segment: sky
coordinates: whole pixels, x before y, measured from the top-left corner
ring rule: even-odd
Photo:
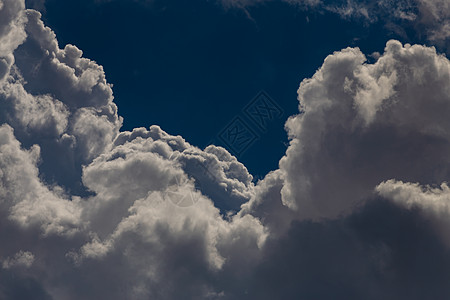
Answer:
[[[384,27],[384,21],[379,21],[367,26],[368,21],[355,16],[358,26],[332,12],[309,12],[283,2],[269,2],[262,5],[250,6],[244,10],[237,7],[225,8],[218,2],[201,0],[187,1],[158,1],[150,3],[142,1],[69,1],[47,0],[43,20],[57,34],[60,46],[73,43],[83,50],[85,56],[94,60],[104,67],[108,82],[114,85],[113,89],[120,116],[124,116],[123,131],[157,124],[170,134],[181,135],[194,145],[203,148],[212,143],[226,146],[217,138],[220,133],[236,117],[241,115],[243,108],[263,90],[282,108],[283,114],[265,126],[263,132],[256,132],[258,139],[242,153],[238,150],[234,153],[254,175],[260,178],[278,167],[278,162],[285,152],[288,141],[284,126],[286,119],[299,111],[295,93],[301,80],[313,75],[327,55],[348,46],[358,46],[367,54],[383,51],[387,38],[401,38],[394,30]],[[402,42],[409,42],[417,37],[403,37]]]
[[[191,1],[133,0],[0,0],[0,299],[406,299],[448,299],[450,295],[450,191],[448,180],[450,173],[450,60],[450,2],[446,0],[345,0],[195,0]]]

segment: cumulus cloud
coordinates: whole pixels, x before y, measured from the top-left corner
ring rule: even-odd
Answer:
[[[29,252],[19,251],[19,252],[15,254],[13,258],[9,258],[9,257],[3,261],[2,265],[4,269],[8,269],[13,267],[22,266],[28,268],[32,265],[34,260],[34,256],[33,254]]]
[[[0,298],[5,299],[329,299],[445,299],[449,297],[450,264],[448,222],[450,126],[450,62],[432,47],[404,45],[397,41],[389,41],[375,63],[367,64],[365,55],[358,48],[347,48],[329,55],[314,76],[301,82],[298,92],[300,114],[288,119],[286,126],[291,142],[279,168],[256,183],[244,165],[223,148],[212,145],[203,150],[191,145],[180,136],[169,135],[157,126],[120,132],[122,120],[118,115],[112,92],[101,66],[83,56],[83,52],[71,44],[60,50],[54,33],[44,25],[38,12],[24,9],[23,1],[0,1],[0,38],[8,42],[0,54],[8,58],[0,84]]]
[[[40,150],[39,146],[35,145],[28,150],[21,149],[20,144],[14,136],[12,128],[8,125],[2,125],[0,128],[0,138],[1,192],[1,206],[3,211],[9,211],[9,218],[24,227],[37,226],[41,227],[44,235],[52,233],[63,234],[78,230],[79,225],[79,210],[77,209],[76,202],[63,199],[58,195],[58,189],[55,191],[50,190],[46,185],[41,182],[36,164],[40,155]]]
[[[388,199],[394,203],[409,210],[419,210],[430,220],[443,241],[450,247],[450,235],[447,229],[450,223],[450,189],[446,181],[439,186],[434,187],[429,185],[422,186],[418,183],[404,182],[392,179],[381,183],[375,188],[378,194]]]
[[[336,217],[351,211],[359,204],[359,200],[370,195],[374,186],[380,182],[393,178],[407,181],[428,183],[442,182],[450,176],[446,154],[449,150],[449,124],[447,116],[450,100],[449,91],[450,67],[448,59],[436,53],[435,49],[416,45],[402,45],[396,41],[388,41],[385,52],[375,64],[366,64],[364,55],[356,48],[348,48],[327,57],[323,65],[312,78],[302,81],[299,90],[300,107],[305,113],[290,118],[285,125],[292,140],[286,155],[280,162],[280,169],[284,173],[285,183],[282,189],[283,203],[297,210],[307,218],[319,218]]]
[[[25,20],[24,13],[24,5],[23,1],[5,0],[0,3],[0,74],[0,83],[9,72],[10,68],[14,62],[14,57],[12,53],[24,39],[26,35],[24,31],[23,24]]]
[[[244,166],[224,149],[213,146],[204,151],[190,145],[180,137],[169,135],[156,126],[119,133],[121,122],[102,68],[94,62],[82,57],[82,52],[71,44],[60,50],[54,33],[41,22],[39,12],[28,10],[21,13],[28,18],[21,26],[27,37],[13,50],[15,60],[1,86],[1,121],[5,124],[0,127],[1,205],[4,226],[0,233],[0,238],[4,241],[14,233],[14,243],[0,251],[6,276],[17,277],[18,288],[28,280],[36,284],[26,293],[63,299],[129,298],[153,297],[177,299],[182,295],[192,299],[222,295],[205,280],[223,269],[224,265],[235,264],[244,268],[256,263],[258,256],[254,255],[263,246],[267,236],[266,230],[259,220],[249,215],[224,217],[218,207],[224,206],[223,210],[236,209],[252,195],[252,178]],[[179,193],[191,192],[196,201],[188,207],[181,206],[167,190],[175,189]],[[13,299],[19,291],[4,284],[0,285],[0,295]],[[119,257],[122,262],[114,275],[108,266],[114,265]],[[86,272],[90,272],[94,278],[104,278],[101,283],[96,280],[87,283]],[[63,271],[72,283],[57,280]],[[37,244],[27,243],[30,235],[37,235]],[[116,289],[104,288],[113,281],[117,281]],[[215,202],[206,196],[210,191],[215,193]],[[242,260],[241,255],[253,256],[251,260]],[[76,287],[80,284],[89,286],[81,290]],[[21,251],[26,245],[30,252]],[[27,270],[12,267],[26,266]],[[46,276],[38,276],[44,270]],[[201,180],[203,186],[196,185]]]
[[[435,49],[417,45],[403,45],[396,41],[389,41],[384,52],[374,64],[368,64],[364,55],[357,48],[348,48],[330,55],[312,78],[303,80],[298,90],[301,114],[291,117],[285,125],[292,142],[280,164],[280,169],[270,174],[255,187],[255,194],[239,213],[259,216],[277,242],[270,243],[264,248],[263,263],[257,267],[253,278],[256,282],[252,294],[263,299],[270,299],[282,295],[282,299],[293,299],[299,295],[322,299],[342,298],[349,299],[401,299],[426,297],[423,290],[407,284],[411,293],[401,293],[402,277],[408,277],[409,282],[432,284],[437,298],[445,298],[448,292],[441,278],[448,277],[448,192],[449,162],[446,156],[450,149],[448,114],[450,73],[449,59],[436,53]],[[424,267],[430,263],[439,269],[438,276]],[[271,287],[260,292],[258,287],[267,285],[267,281],[274,282]],[[437,262],[445,264],[439,267],[426,256],[435,255]],[[434,277],[435,283],[428,282],[423,274]]]
[[[54,33],[43,24],[37,11],[30,10],[24,11],[22,6],[21,14],[28,19],[21,29],[28,34],[14,52],[15,63],[0,89],[0,93],[3,100],[0,104],[1,108],[1,120],[12,126],[19,141],[26,147],[39,143],[42,159],[39,165],[40,173],[47,183],[62,186],[67,190],[80,194],[84,193],[81,181],[81,166],[91,161],[108,147],[118,133],[122,120],[117,114],[117,107],[113,102],[111,86],[106,82],[103,68],[92,61],[82,57],[82,52],[74,46],[68,45],[63,49],[59,49]]]

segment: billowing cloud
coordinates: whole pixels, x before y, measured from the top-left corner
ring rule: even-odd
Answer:
[[[2,200],[0,203],[3,211],[9,212],[9,219],[16,221],[20,226],[25,227],[37,226],[42,228],[42,233],[45,235],[53,233],[58,234],[69,234],[73,231],[77,231],[80,227],[79,218],[80,212],[75,202],[60,198],[60,188],[56,187],[54,192],[39,180],[39,174],[36,164],[40,156],[40,150],[39,146],[35,145],[28,150],[21,149],[20,144],[13,135],[13,131],[11,127],[3,124],[0,128],[0,138],[1,192]]]
[[[82,51],[71,44],[60,50],[55,35],[41,20],[38,12],[24,9],[24,2],[2,0],[0,4],[0,40],[6,41],[0,51],[5,62],[0,85],[0,299],[176,299],[447,299],[450,295],[447,282],[450,277],[448,189],[450,137],[450,61],[433,48],[390,41],[375,63],[369,64],[359,48],[347,48],[329,55],[313,77],[303,81],[298,89],[299,115],[290,117],[286,124],[291,143],[277,170],[255,184],[245,166],[223,148],[212,145],[203,150],[191,145],[180,136],[169,135],[157,126],[120,132],[121,121],[102,67],[83,56]]]
[[[404,182],[395,180],[389,180],[379,184],[376,188],[377,193],[386,198],[391,200],[394,203],[409,210],[420,210],[423,214],[433,225],[437,233],[447,246],[450,246],[450,234],[447,228],[448,228],[450,220],[450,189],[447,182],[442,183],[440,186],[432,186],[428,185],[422,186],[417,183]]]
[[[27,21],[22,26],[28,37],[14,51],[14,66],[0,89],[1,97],[4,99],[1,104],[1,120],[14,127],[15,135],[26,148],[39,143],[42,159],[39,166],[41,176],[50,184],[56,184],[76,193],[83,193],[81,182],[81,166],[91,161],[108,147],[118,133],[122,120],[117,114],[117,107],[113,102],[111,86],[106,82],[103,68],[92,61],[82,57],[82,52],[74,46],[68,44],[63,50],[59,48],[53,32],[42,23],[39,12],[30,10],[22,11],[22,15],[26,15]]]
[[[336,217],[351,210],[372,193],[372,188],[380,182],[393,178],[406,181],[432,183],[446,181],[450,174],[449,163],[446,155],[450,150],[450,124],[446,113],[450,108],[450,64],[446,57],[435,53],[435,49],[416,45],[402,45],[396,41],[388,41],[385,52],[375,64],[365,64],[365,57],[358,49],[348,48],[327,57],[323,65],[311,79],[304,80],[299,89],[300,108],[304,113],[290,118],[285,126],[293,141],[280,163],[281,170],[284,174],[285,184],[282,189],[283,203],[296,209],[306,218],[319,218]]]
[[[0,1],[0,83],[9,72],[10,68],[14,62],[14,57],[12,53],[17,47],[18,45],[22,43],[26,35],[23,26],[25,20],[24,13],[24,5],[23,1],[5,0]]]
[[[8,258],[3,261],[2,265],[4,269],[8,269],[14,267],[20,267],[20,266],[28,268],[31,266],[34,260],[34,256],[33,254],[29,252],[19,251],[19,252],[15,254],[13,258]]]

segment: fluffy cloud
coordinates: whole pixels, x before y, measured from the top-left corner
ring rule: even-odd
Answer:
[[[380,184],[375,188],[378,194],[390,200],[400,206],[410,210],[420,210],[426,218],[431,221],[436,231],[447,246],[450,246],[450,234],[447,229],[449,225],[450,217],[450,190],[448,183],[444,182],[438,187],[433,187],[429,185],[423,186],[417,183],[411,183],[394,180],[388,180]]]
[[[121,121],[102,67],[82,56],[82,51],[71,44],[60,50],[54,33],[41,22],[39,12],[24,9],[23,1],[0,1],[0,38],[8,42],[0,54],[8,59],[0,84],[0,224],[0,299],[296,299],[300,298],[329,299],[447,299],[450,295],[447,282],[450,277],[448,189],[450,137],[450,65],[449,60],[432,48],[389,41],[384,52],[375,63],[369,65],[359,48],[347,48],[328,56],[314,76],[303,81],[298,89],[300,114],[290,118],[286,124],[291,143],[277,170],[255,184],[246,167],[222,147],[210,146],[203,150],[191,145],[181,137],[167,134],[159,127],[137,128],[130,132],[120,132]]]
[[[29,268],[32,264],[34,260],[34,256],[33,254],[29,252],[20,251],[12,258],[8,258],[4,260],[2,264],[4,269],[8,269],[14,267],[21,266]]]
[[[41,176],[50,184],[57,184],[68,190],[80,194],[84,193],[81,181],[81,166],[91,161],[108,147],[119,132],[121,121],[117,114],[117,107],[113,102],[111,86],[106,82],[103,68],[92,61],[82,57],[82,52],[74,46],[68,44],[63,50],[59,49],[54,33],[41,22],[39,12],[30,10],[26,11],[22,10],[21,15],[27,16],[27,22],[22,25],[22,30],[28,34],[14,52],[14,66],[0,88],[0,96],[3,100],[0,104],[1,108],[0,119],[14,127],[16,138],[26,147],[39,143],[42,157],[39,167]]]
[[[83,181],[96,195],[82,200],[76,196],[69,200],[59,186],[51,190],[39,179],[36,164],[39,158],[39,149],[37,145],[28,150],[23,149],[15,138],[11,127],[5,124],[1,129],[0,163],[2,172],[1,200],[1,213],[8,215],[0,231],[0,239],[5,241],[12,233],[14,237],[8,247],[1,247],[0,258],[4,255],[3,268],[18,277],[30,278],[55,298],[72,299],[96,299],[104,296],[137,299],[150,296],[157,298],[174,299],[184,296],[192,299],[205,297],[216,292],[205,280],[221,271],[225,266],[234,265],[250,269],[258,260],[257,252],[263,247],[267,234],[261,222],[252,216],[235,217],[225,220],[211,201],[200,193],[190,180],[178,186],[180,192],[190,191],[198,198],[194,205],[183,207],[164,197],[164,192],[169,185],[175,184],[175,177],[187,176],[174,162],[151,152],[153,140],[146,140],[147,151],[132,149],[133,144],[128,142],[129,152],[122,157],[113,158],[118,152],[112,151],[96,160],[85,169]],[[71,279],[67,282],[57,282],[62,272]],[[113,282],[117,282],[114,289],[104,289]],[[0,290],[6,289],[7,295],[16,293],[0,286]],[[111,272],[112,266],[118,263],[116,272]],[[81,291],[76,288],[79,283],[85,286]],[[176,139],[158,130],[171,140]],[[27,247],[28,252],[21,251],[21,247]],[[242,255],[253,258],[242,260]],[[92,277],[84,278],[88,272]],[[45,276],[39,277],[43,271]],[[19,287],[24,283],[18,282]]]
[[[1,199],[0,203],[3,211],[9,211],[9,219],[16,221],[19,225],[24,227],[37,226],[41,227],[44,235],[53,233],[60,234],[69,234],[73,231],[77,231],[80,226],[79,219],[80,212],[77,208],[76,201],[71,201],[60,198],[58,188],[54,191],[48,189],[39,179],[38,169],[35,167],[40,155],[40,148],[36,144],[29,151],[21,149],[20,144],[14,137],[12,128],[7,125],[0,126],[0,138],[1,192],[0,190]]]
[[[298,90],[301,114],[290,118],[285,126],[292,140],[285,157],[280,161],[280,169],[270,174],[255,187],[255,194],[239,213],[258,216],[275,238],[263,250],[263,259],[249,280],[248,294],[261,299],[296,299],[300,294],[308,298],[383,299],[420,299],[429,296],[425,290],[416,286],[425,284],[432,289],[436,298],[445,298],[450,294],[443,279],[449,277],[448,191],[449,163],[447,156],[450,147],[448,115],[450,99],[450,65],[448,59],[436,53],[435,49],[417,45],[402,45],[396,41],[389,41],[383,55],[373,64],[367,64],[365,57],[358,49],[348,48],[330,55],[313,77],[302,82]],[[433,265],[433,271],[426,267]]]
[[[258,254],[268,235],[259,220],[249,215],[224,217],[218,208],[236,209],[252,196],[252,178],[244,166],[222,148],[212,146],[203,151],[190,145],[180,137],[170,136],[156,126],[119,133],[121,122],[102,68],[94,62],[82,57],[82,52],[72,45],[59,49],[54,33],[41,22],[39,13],[29,10],[20,13],[28,18],[21,26],[26,35],[13,51],[15,60],[0,88],[1,121],[6,124],[0,126],[1,212],[4,217],[0,238],[4,241],[14,234],[14,242],[0,251],[4,272],[0,293],[6,298],[17,298],[19,288],[30,281],[34,284],[23,294],[64,299],[135,298],[153,296],[159,298],[205,298],[221,294],[207,280],[229,265],[239,266],[235,272],[243,272],[258,261]],[[195,200],[187,208],[176,200],[185,193],[190,193]],[[111,273],[110,266],[118,262],[118,256],[122,262],[117,265],[116,273]],[[10,284],[9,276],[16,277],[16,288]],[[71,283],[58,280],[63,272]],[[214,192],[215,203],[205,195]],[[115,289],[104,289],[115,281]],[[85,272],[93,274],[88,283]],[[242,255],[253,257],[242,261]]]
[[[416,45],[402,45],[396,41],[389,41],[383,54],[375,64],[365,64],[365,57],[358,49],[348,48],[327,57],[323,65],[311,79],[304,80],[299,89],[300,107],[305,113],[289,118],[286,127],[293,141],[280,164],[286,182],[282,189],[283,203],[296,209],[306,218],[332,218],[349,212],[365,198],[371,195],[373,187],[380,182],[393,178],[407,181],[429,183],[442,182],[449,177],[449,162],[445,155],[450,149],[449,122],[446,114],[450,108],[450,63],[444,56],[436,54],[435,49]]]
[[[22,43],[26,35],[24,31],[23,24],[25,20],[24,13],[24,5],[23,1],[5,0],[0,1],[0,76],[0,83],[9,72],[10,68],[14,62],[14,57],[12,53],[17,47],[18,45]]]

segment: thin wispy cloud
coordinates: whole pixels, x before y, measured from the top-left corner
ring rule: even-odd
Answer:
[[[430,41],[446,49],[449,42],[450,34],[450,2],[447,0],[403,0],[399,1],[385,0],[366,0],[362,1],[346,0],[335,0],[331,1],[315,0],[280,0],[299,9],[309,11],[312,13],[334,13],[347,20],[358,20],[364,24],[370,24],[376,22],[384,23],[390,29],[401,35],[405,35],[403,28],[396,23],[403,22],[414,29],[419,36],[424,36]],[[251,13],[248,11],[253,7],[266,4],[272,2],[277,2],[274,0],[214,0],[226,9],[241,9],[245,11],[250,18],[252,18]],[[45,0],[26,0],[28,7],[40,10],[45,10]],[[91,0],[96,3],[101,4],[116,1],[128,1],[137,3],[148,4],[155,2],[155,0]]]
[[[286,3],[303,10],[321,13],[334,13],[347,20],[358,20],[363,24],[369,24],[377,22],[383,23],[392,30],[401,35],[405,35],[403,28],[396,23],[401,22],[413,28],[417,35],[425,36],[428,40],[441,46],[447,49],[450,36],[450,2],[447,0],[404,0],[400,1],[382,0],[368,0],[364,1],[342,0],[327,1],[315,0],[282,0]],[[252,7],[275,1],[271,0],[221,0],[220,2],[225,8],[229,9],[234,8],[243,9],[247,11]]]

